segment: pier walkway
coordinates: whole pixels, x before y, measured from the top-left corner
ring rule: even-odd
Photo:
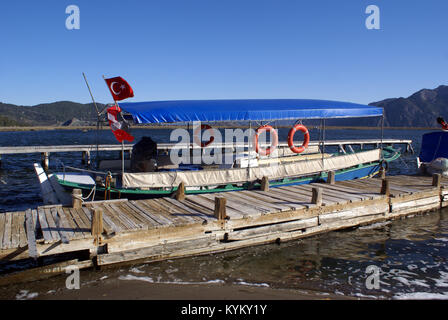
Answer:
[[[127,152],[132,151],[133,144],[124,144],[124,146],[117,144],[101,145],[65,145],[43,146],[6,146],[0,147],[0,166],[3,155],[41,153],[42,157],[42,166],[47,169],[49,166],[49,158],[51,153],[72,152],[81,153],[83,162],[90,163],[90,153],[98,151],[103,152],[112,151]],[[404,145],[406,152],[414,152],[412,145],[412,140],[396,139],[357,139],[353,140],[333,140],[325,141],[325,146],[338,146],[344,153],[346,149],[353,152],[352,146],[358,146],[362,149],[366,146],[372,146],[379,147],[380,144],[387,145]],[[167,151],[176,148],[203,148],[194,144],[158,143],[157,148],[161,151]],[[247,147],[247,143],[215,143],[205,148],[230,148],[234,149]],[[289,148],[287,142],[280,142],[278,145],[279,148]],[[320,144],[314,141],[309,144],[310,147],[316,147]]]

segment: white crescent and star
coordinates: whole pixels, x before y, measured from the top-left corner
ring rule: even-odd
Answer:
[[[116,82],[112,82],[110,86],[111,90],[114,94],[118,96],[119,95],[121,94],[121,91],[117,92],[114,90],[114,84],[119,84]],[[119,88],[123,89],[123,85]]]

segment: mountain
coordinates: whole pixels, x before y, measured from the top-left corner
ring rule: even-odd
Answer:
[[[80,121],[96,124],[97,117],[94,105],[92,103],[88,104],[83,104],[67,101],[61,101],[52,103],[35,105],[36,106],[19,106],[10,104],[0,103],[0,126],[59,126],[75,118]],[[97,103],[98,108],[102,110],[105,105]]]
[[[369,104],[374,106],[383,107],[385,112],[385,126],[400,127],[439,127],[439,125],[436,121],[437,117],[441,116],[448,120],[448,86],[442,85],[435,89],[423,89],[406,98],[400,97],[402,98],[388,99]]]
[[[440,127],[436,121],[437,117],[442,116],[448,121],[448,86],[442,85],[435,89],[423,89],[406,98],[391,98],[369,104],[384,108],[385,114],[385,127]],[[67,101],[61,101],[47,104],[41,104],[34,106],[19,106],[10,104],[0,103],[0,126],[66,126],[95,125],[97,120],[95,108],[92,103],[87,104],[83,104]],[[380,122],[379,118],[370,119],[366,118],[364,119],[339,119],[329,120],[325,123],[330,126],[378,126]],[[96,104],[101,111],[104,107],[104,104]]]

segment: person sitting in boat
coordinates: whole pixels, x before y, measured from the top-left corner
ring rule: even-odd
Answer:
[[[158,154],[157,143],[153,141],[150,137],[141,137],[141,140],[133,146],[132,150],[131,161],[131,172],[152,172],[162,170],[170,170],[177,169],[180,167],[176,164],[173,164],[168,154]]]

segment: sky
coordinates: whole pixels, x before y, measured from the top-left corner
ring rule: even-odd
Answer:
[[[320,99],[365,103],[396,97],[406,97],[423,88],[435,88],[443,84],[447,85],[448,57],[448,44],[446,37],[448,26],[448,0],[411,1],[407,0],[306,0],[106,0],[53,0],[27,1],[2,1],[0,7],[0,102],[27,105],[66,100],[84,103],[92,101],[81,73],[86,74],[96,101],[108,103],[113,101],[102,77],[122,76],[133,87],[135,97],[126,101],[198,99],[216,99],[287,98]],[[375,4],[380,10],[380,30],[366,29],[366,7]],[[66,7],[73,4],[79,7],[80,28],[71,30],[66,28]]]

